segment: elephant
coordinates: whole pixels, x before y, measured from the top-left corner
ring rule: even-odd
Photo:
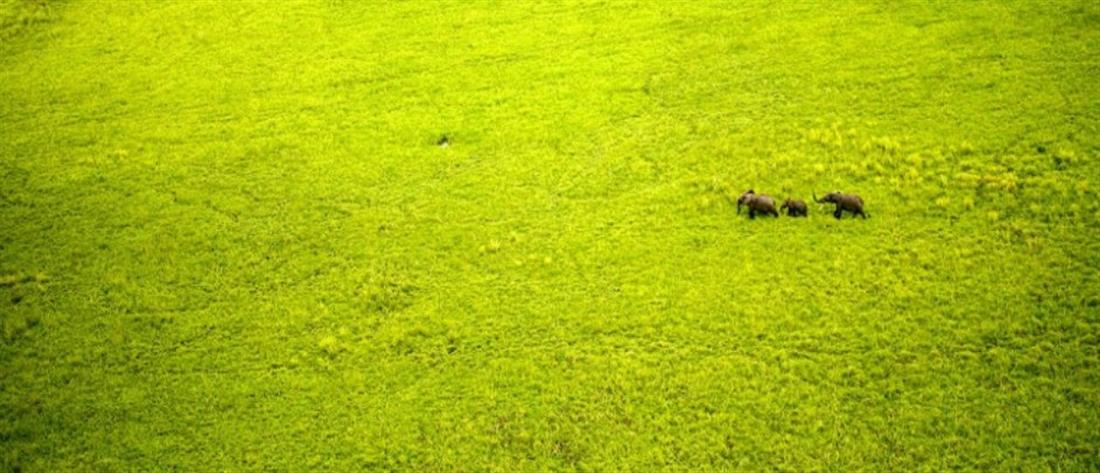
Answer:
[[[863,201],[858,195],[852,194],[845,194],[838,192],[831,192],[826,194],[820,200],[814,194],[813,199],[819,203],[832,203],[836,204],[836,208],[833,214],[835,218],[840,219],[843,211],[851,212],[854,218],[857,214],[864,219],[868,218],[866,214],[863,210]]]
[[[801,200],[787,198],[780,208],[781,211],[786,210],[789,217],[796,217],[800,216],[805,217],[808,215],[808,211],[806,203]]]
[[[771,197],[761,194],[755,194],[754,190],[750,189],[741,195],[737,201],[737,213],[740,214],[742,205],[746,205],[749,209],[749,218],[755,218],[756,213],[761,213],[767,215],[780,216],[775,207],[775,202]]]

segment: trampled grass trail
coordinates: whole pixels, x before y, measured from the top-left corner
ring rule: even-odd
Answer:
[[[1100,462],[1100,199],[1100,81],[1100,9],[1088,2],[915,3],[413,2],[0,2],[0,469],[14,471],[300,470],[507,471],[729,471],[1094,470]],[[749,187],[782,200],[837,190],[860,194],[871,218],[835,220],[830,206],[810,202],[808,219],[737,216],[733,201]]]

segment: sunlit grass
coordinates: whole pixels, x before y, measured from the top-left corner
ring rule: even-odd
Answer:
[[[1100,10],[1088,2],[992,3],[661,3],[65,2],[0,2],[0,469],[31,471],[391,470],[424,471],[663,470],[1091,470],[1100,458],[1100,295],[1100,200],[1097,189]],[[810,202],[809,219],[736,217],[736,197],[748,190]],[[861,195],[870,219],[836,219],[810,196],[837,190]]]

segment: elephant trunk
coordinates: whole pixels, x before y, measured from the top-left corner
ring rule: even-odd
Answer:
[[[812,196],[815,202],[820,203],[828,203],[825,201],[821,200],[816,197],[816,193],[812,193]]]
[[[742,206],[742,202],[739,200],[737,203],[737,214],[740,215]]]

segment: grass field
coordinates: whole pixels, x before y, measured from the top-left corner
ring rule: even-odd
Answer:
[[[360,2],[0,1],[0,471],[503,471],[944,471],[1098,471],[1100,461],[1100,4],[1084,1],[978,2]],[[738,217],[732,201],[748,187],[781,199],[839,190],[861,194],[870,219],[835,219],[827,205],[811,204],[809,219]]]

